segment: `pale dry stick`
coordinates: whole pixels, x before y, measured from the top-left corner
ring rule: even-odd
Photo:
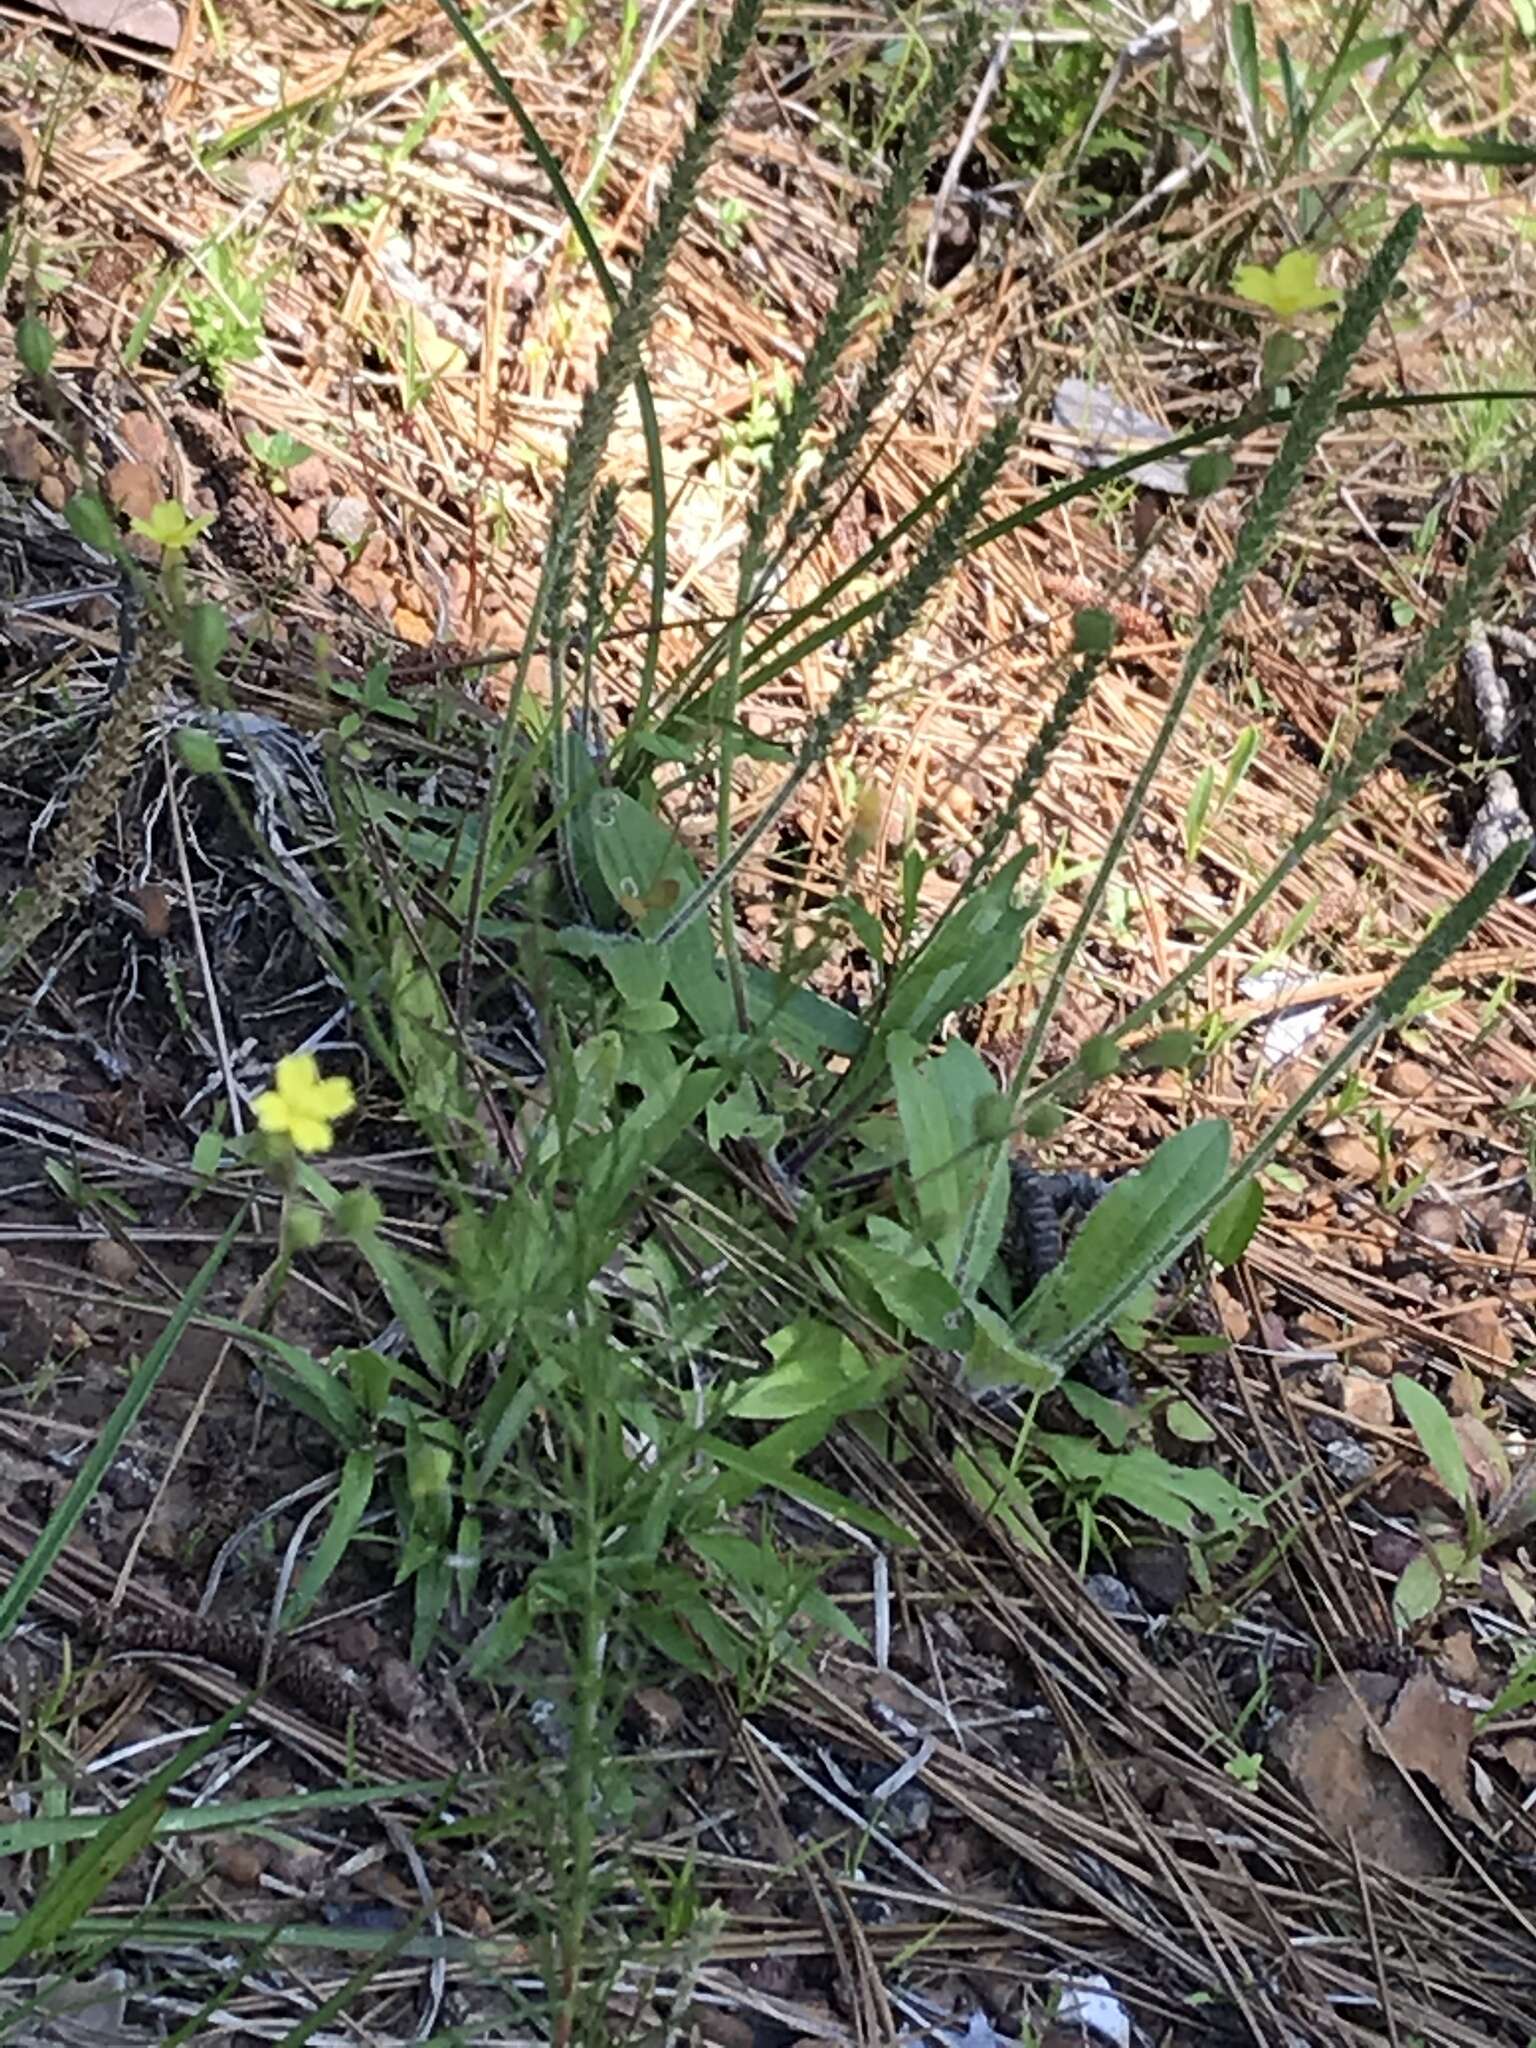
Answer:
[[[262,1524],[318,1493],[328,1494],[334,1490],[329,1475],[322,1475],[268,1504],[227,1538],[215,1556],[195,1612],[199,1618],[206,1618],[209,1614],[225,1571],[240,1548]]]
[[[440,1900],[434,1889],[412,1833],[392,1815],[381,1815],[382,1826],[392,1846],[405,1863],[417,1888],[428,1926],[440,1943],[445,1932]],[[446,1988],[447,1957],[440,1951],[429,1961],[427,1995],[417,2021],[416,2038],[423,2041],[433,2039]]]
[[[487,461],[496,451],[498,417],[501,411],[500,382],[507,332],[507,300],[506,253],[508,241],[505,217],[498,211],[488,213],[486,235],[486,285],[481,324],[482,335],[480,371],[476,387],[477,452]]]
[[[962,169],[973,148],[988,108],[1001,82],[1011,51],[1011,35],[1006,29],[1000,36],[947,164],[932,203],[933,209],[923,267],[923,281],[932,288],[934,262],[947,211],[953,199]]]
[[[271,1662],[279,1634],[282,1614],[309,1529],[317,1518],[334,1503],[340,1492],[340,1484],[326,1488],[300,1518],[285,1549],[269,1606],[268,1620],[258,1668],[258,1686],[265,1689],[270,1675]]]
[[[167,64],[168,86],[160,117],[160,137],[168,147],[178,141],[177,128],[197,80],[197,69],[194,62],[201,39],[203,10],[199,5],[184,8],[178,39]]]
[[[633,59],[627,76],[614,103],[609,121],[594,145],[591,163],[576,197],[578,205],[584,208],[594,193],[635,94],[663,45],[678,33],[696,4],[696,0],[679,0],[669,19],[665,0],[659,0],[648,25],[642,46]]]

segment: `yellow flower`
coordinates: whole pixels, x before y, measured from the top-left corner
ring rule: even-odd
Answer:
[[[257,1097],[253,1106],[261,1129],[272,1134],[286,1134],[299,1152],[323,1152],[332,1148],[335,1122],[355,1109],[355,1095],[351,1082],[343,1076],[321,1077],[316,1059],[309,1053],[297,1053],[278,1060],[274,1076],[274,1086]]]
[[[1271,270],[1255,265],[1242,265],[1234,275],[1234,288],[1238,295],[1266,309],[1280,320],[1287,321],[1299,314],[1337,301],[1339,292],[1318,284],[1319,257],[1315,252],[1305,249],[1294,249],[1283,255]]]

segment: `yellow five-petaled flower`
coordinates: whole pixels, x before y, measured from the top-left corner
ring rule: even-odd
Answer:
[[[295,1053],[277,1061],[273,1087],[255,1098],[254,1110],[262,1131],[287,1135],[299,1152],[323,1152],[332,1148],[335,1124],[354,1109],[356,1097],[351,1082],[343,1076],[322,1077],[315,1057],[307,1053]]]

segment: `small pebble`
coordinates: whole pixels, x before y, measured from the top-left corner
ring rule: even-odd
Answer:
[[[380,1640],[378,1629],[369,1620],[358,1618],[344,1623],[331,1639],[331,1646],[337,1658],[345,1664],[366,1666],[372,1662],[378,1651]]]
[[[210,1859],[213,1871],[227,1882],[242,1889],[255,1889],[268,1866],[272,1852],[266,1844],[241,1839],[226,1839],[215,1842]]]
[[[133,1252],[110,1237],[92,1240],[87,1252],[87,1263],[93,1273],[114,1285],[124,1285],[131,1281],[138,1269],[138,1262]]]
[[[1324,1462],[1335,1481],[1344,1486],[1354,1486],[1370,1478],[1375,1469],[1375,1460],[1368,1446],[1354,1438],[1341,1438],[1324,1446]]]
[[[326,506],[324,523],[326,532],[334,541],[349,547],[359,545],[372,525],[372,512],[366,500],[351,495],[332,498]]]
[[[42,445],[37,435],[28,427],[14,426],[0,432],[0,473],[17,482],[34,485],[40,483],[45,473],[42,458]]]
[[[1173,1612],[1188,1595],[1190,1583],[1188,1557],[1182,1545],[1149,1541],[1131,1544],[1120,1556],[1121,1569],[1130,1586],[1148,1608],[1156,1612]]]
[[[293,500],[303,501],[324,496],[330,485],[330,470],[323,457],[312,454],[285,473],[284,482],[288,494]]]
[[[1394,1417],[1392,1390],[1386,1381],[1366,1372],[1346,1374],[1342,1389],[1342,1404],[1345,1412],[1355,1421],[1370,1427],[1391,1428]]]
[[[146,519],[163,496],[159,475],[151,466],[140,460],[129,458],[117,462],[107,471],[103,481],[107,498],[114,507],[130,518]]]
[[[1383,1087],[1388,1094],[1409,1101],[1415,1100],[1429,1092],[1435,1085],[1434,1073],[1421,1062],[1410,1058],[1395,1060],[1382,1077]]]
[[[1489,1301],[1472,1303],[1457,1311],[1451,1321],[1454,1333],[1460,1340],[1501,1363],[1513,1362],[1514,1346],[1497,1306]]]
[[[1418,1202],[1410,1209],[1407,1220],[1409,1228],[1416,1237],[1443,1247],[1454,1247],[1461,1240],[1461,1218],[1455,1209],[1444,1203]]]
[[[169,452],[167,436],[164,427],[143,410],[134,409],[123,413],[118,422],[118,436],[130,456],[139,462],[158,470],[165,465]]]
[[[407,1724],[423,1711],[427,1702],[426,1691],[419,1676],[406,1659],[396,1656],[384,1658],[378,1674],[377,1683],[379,1697],[390,1714],[401,1724]]]

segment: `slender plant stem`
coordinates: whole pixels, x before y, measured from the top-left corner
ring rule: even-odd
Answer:
[[[1113,833],[1073,929],[1061,949],[1010,1088],[1010,1102],[1016,1106],[1028,1085],[1058,1004],[1198,681],[1214,656],[1228,620],[1253,574],[1267,557],[1283,513],[1336,410],[1343,383],[1415,239],[1422,216],[1420,208],[1410,206],[1393,225],[1333,331],[1313,377],[1298,404],[1276,460],[1265,477],[1234,550],[1211,595],[1174,696]]]

